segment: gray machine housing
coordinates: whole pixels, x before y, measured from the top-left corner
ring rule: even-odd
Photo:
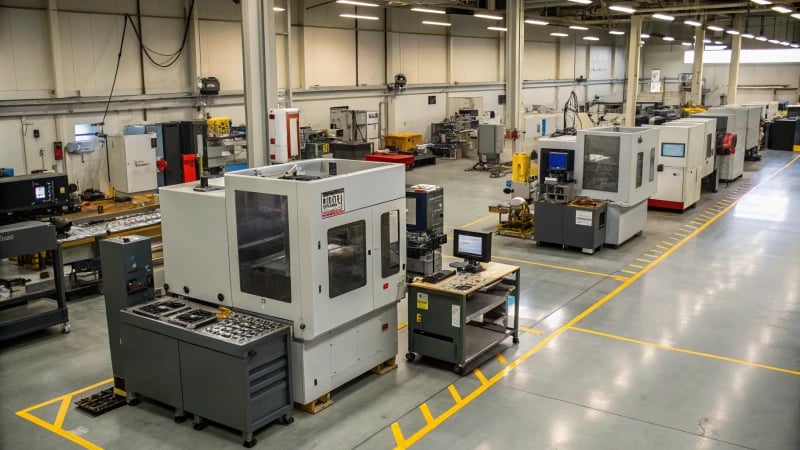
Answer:
[[[443,213],[444,203],[442,186],[420,184],[408,187],[406,191],[407,271],[425,276],[432,274],[442,269],[441,246],[447,242],[447,236],[444,232]]]

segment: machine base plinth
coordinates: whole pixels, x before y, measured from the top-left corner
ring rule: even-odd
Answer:
[[[398,366],[396,362],[396,356],[393,357],[371,369],[371,372],[375,373],[379,375],[383,375],[391,371],[396,369]]]
[[[311,414],[316,414],[329,407],[335,402],[331,399],[331,395],[332,394],[328,393],[306,404],[301,404],[297,403],[294,405],[298,408]]]

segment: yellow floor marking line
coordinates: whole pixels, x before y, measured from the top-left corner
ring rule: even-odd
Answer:
[[[520,326],[520,331],[527,332],[525,333],[530,333],[536,335],[541,336],[544,334],[543,331],[526,327],[524,327]]]
[[[453,384],[448,385],[448,390],[453,398],[455,403],[458,404],[462,402],[462,398]]]
[[[668,248],[669,247],[665,247],[659,244],[656,244],[656,248],[657,247],[663,250],[667,250]]]
[[[679,241],[680,239],[676,237],[672,236],[669,236],[667,239],[675,241]]]
[[[572,327],[571,329],[580,332],[604,337],[626,342],[682,353],[709,358],[771,370],[800,376],[800,371],[790,370],[744,360],[696,351],[650,342],[640,340],[582,328],[578,327]]]
[[[715,216],[711,215],[700,214],[699,216],[705,219],[709,220],[713,218]]]
[[[699,227],[694,225],[688,224],[684,225],[684,226],[692,229],[696,229]]]
[[[459,227],[460,228],[466,228],[476,224],[490,218],[495,217],[496,217],[496,214],[489,214],[487,215],[472,221]]]
[[[397,329],[400,330],[407,327],[408,326],[408,322],[406,321],[398,325]]]
[[[427,424],[433,422],[433,417],[431,413],[427,404],[428,403],[422,403],[419,408]]]
[[[621,269],[621,272],[623,272],[633,275],[637,274],[638,272],[631,271],[623,269]]]
[[[473,372],[481,383],[481,384],[486,385],[488,382],[487,378],[484,375],[478,368],[474,368]]]
[[[758,188],[758,186],[742,195],[737,201],[726,207],[720,215],[709,221],[662,254],[647,267],[626,280],[614,289],[561,327],[544,338],[532,348],[507,365],[489,379],[487,383],[480,386],[450,408],[408,438],[398,443],[396,449],[404,449],[414,445],[418,441],[447,420],[516,368],[538,352],[555,338],[571,328],[608,302],[625,289],[636,281],[695,236],[707,228],[749,194]],[[766,178],[762,184],[772,179],[800,158],[799,154],[788,163]],[[396,422],[392,424],[393,430]],[[454,389],[450,389],[451,395]],[[452,388],[451,384],[448,389]]]
[[[640,269],[644,268],[644,266],[639,265],[631,263],[630,265],[629,263],[629,266]]]
[[[18,411],[14,414],[86,449],[93,450],[102,450],[102,447],[88,441],[62,428],[65,417],[69,410],[69,406],[73,397],[78,394],[109,384],[113,382],[113,378],[109,378],[94,384],[37,404]],[[61,401],[55,422],[51,423],[46,421],[30,413],[42,407]]]
[[[645,259],[641,258],[636,258],[636,261],[645,262],[643,263],[648,263],[652,262],[652,259],[650,260]]]
[[[396,422],[391,424],[391,428],[396,444],[398,448],[407,448],[407,443],[403,435],[400,425]]]
[[[497,358],[500,363],[505,365],[507,362],[506,358],[501,354],[499,352],[497,355]]]
[[[653,255],[645,253],[644,255],[643,253],[643,256],[653,258],[658,258],[658,255]]]
[[[702,225],[702,223],[704,223],[699,221],[694,220],[690,221],[691,224],[698,225]]]
[[[665,241],[662,241],[662,245],[663,244],[670,246],[674,245],[673,243]]]
[[[620,277],[611,274],[589,271],[567,267],[548,264],[524,260],[503,257],[493,256],[493,259],[515,262],[537,266],[567,271],[584,274],[608,278],[618,279],[620,281],[624,281],[619,279]]]

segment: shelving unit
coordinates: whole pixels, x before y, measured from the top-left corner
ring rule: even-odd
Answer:
[[[463,373],[470,368],[476,366],[486,357],[491,356],[489,351],[510,336],[515,345],[519,340],[519,302],[520,282],[519,267],[496,263],[484,263],[484,271],[475,274],[461,273],[435,284],[420,282],[409,284],[408,308],[409,326],[409,351],[406,356],[409,361],[414,361],[417,354],[453,363],[454,372]],[[509,326],[511,318],[509,302],[513,297],[513,325]]]

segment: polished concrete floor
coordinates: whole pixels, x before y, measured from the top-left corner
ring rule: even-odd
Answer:
[[[494,237],[494,259],[522,266],[521,319],[525,329],[519,345],[508,344],[475,372],[460,376],[431,361],[400,362],[398,369],[384,376],[366,375],[333,392],[334,406],[313,417],[297,410],[293,426],[272,425],[257,433],[258,447],[281,449],[479,448],[484,449],[800,449],[800,162],[792,162],[796,154],[767,150],[761,163],[747,163],[744,178],[703,196],[698,206],[682,214],[651,211],[645,233],[617,249],[607,248],[592,256],[508,237]],[[129,449],[180,448],[207,449],[241,448],[238,434],[212,425],[200,433],[188,423],[173,424],[170,411],[151,403],[121,408],[95,419],[74,409],[65,395],[109,378],[110,366],[102,296],[71,301],[72,334],[61,336],[56,328],[0,346],[0,449],[100,448]],[[497,220],[486,207],[502,198],[503,179],[490,179],[486,172],[464,172],[471,162],[458,160],[408,171],[408,183],[435,183],[445,186],[447,228],[493,229]],[[405,354],[407,330],[401,329],[399,355]],[[62,405],[67,413],[59,427],[52,426]],[[44,403],[23,418],[14,413]],[[406,320],[405,301],[399,307],[400,323]]]

